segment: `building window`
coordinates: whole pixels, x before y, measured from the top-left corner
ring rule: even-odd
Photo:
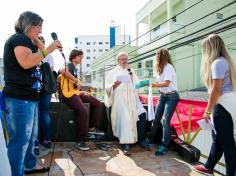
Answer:
[[[78,37],[75,37],[75,44],[78,44]]]
[[[82,44],[82,42],[79,43]]]
[[[90,67],[90,64],[87,64],[87,67]]]
[[[96,52],[96,49],[92,50],[95,52]]]
[[[152,68],[153,66],[153,60],[148,60],[150,61],[146,61],[145,66],[146,64],[146,68]]]
[[[96,59],[96,56],[94,56],[93,59]]]
[[[105,51],[108,51],[110,49],[105,49]]]
[[[90,42],[85,43],[88,45],[90,45]]]
[[[142,68],[142,63],[140,61],[138,64],[138,68]]]
[[[96,71],[93,71],[93,80],[97,79],[96,78]]]
[[[103,50],[101,49],[99,49],[99,52],[103,52]]]
[[[101,67],[99,70],[99,76],[102,77],[103,77],[103,69]]]
[[[221,13],[216,13],[216,18],[219,19],[223,19],[223,14]]]
[[[96,42],[93,42],[94,45],[96,45]]]
[[[87,61],[88,60],[92,58],[89,56],[86,57]]]
[[[99,42],[99,45],[102,45],[103,43],[104,42]]]
[[[90,51],[90,49],[87,49],[88,54]]]
[[[146,76],[150,78],[151,77],[153,77],[153,60],[150,60],[145,62],[146,70],[147,71],[146,74],[147,72]]]
[[[106,42],[104,43],[108,45],[109,43],[110,42]]]
[[[87,75],[86,74],[85,79],[87,83],[91,83],[91,75]]]

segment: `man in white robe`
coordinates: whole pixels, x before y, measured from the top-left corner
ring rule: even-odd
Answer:
[[[105,84],[106,86],[106,90],[105,105],[108,107],[112,106],[111,113],[111,118],[112,128],[114,136],[118,137],[120,145],[122,144],[123,151],[125,155],[130,155],[130,148],[129,144],[137,143],[137,123],[139,112],[136,110],[138,109],[142,111],[141,108],[143,108],[142,104],[141,105],[142,107],[137,107],[137,98],[138,94],[136,88],[135,90],[135,85],[138,81],[137,76],[133,73],[128,64],[128,55],[123,52],[117,55],[117,59],[118,65],[108,73],[108,77],[107,75]]]

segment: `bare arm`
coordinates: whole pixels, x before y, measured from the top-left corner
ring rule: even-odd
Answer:
[[[206,112],[210,112],[210,113],[212,112],[214,107],[216,104],[218,99],[221,95],[222,87],[222,83],[223,79],[214,79],[212,82],[212,86],[209,97],[208,103],[206,108]],[[203,117],[204,117],[207,122],[208,122],[209,118],[210,118],[210,114],[208,114],[204,113]]]
[[[29,48],[22,46],[18,46],[14,48],[14,52],[17,60],[21,67],[25,69],[27,69],[31,68],[42,61],[44,57],[42,56],[41,51],[39,51],[36,53],[32,53],[32,52]]]
[[[42,61],[44,58],[40,50],[36,53],[32,53],[32,52],[29,48],[22,46],[18,46],[14,48],[14,52],[17,60],[18,62],[22,68],[27,69],[31,68]],[[61,48],[61,43],[58,41],[54,41],[45,49],[47,53],[50,53],[56,49]],[[41,44],[40,46],[36,46],[38,47],[42,47]]]
[[[156,88],[161,87],[168,87],[171,81],[167,80],[166,81],[159,83],[154,83],[153,82],[152,87],[158,87]]]

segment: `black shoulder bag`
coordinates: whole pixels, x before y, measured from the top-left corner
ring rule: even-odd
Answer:
[[[42,93],[47,94],[51,94],[56,93],[57,89],[57,80],[54,75],[52,71],[48,62],[43,62],[41,66],[42,76]]]

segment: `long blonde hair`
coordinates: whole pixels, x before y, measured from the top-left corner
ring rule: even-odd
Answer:
[[[156,66],[156,70],[159,75],[163,73],[164,67],[167,63],[171,64],[174,68],[174,66],[172,62],[171,57],[169,53],[168,49],[162,48],[158,50],[156,54],[156,59],[157,63]],[[159,60],[158,58],[159,56]]]
[[[201,77],[203,82],[205,86],[209,89],[211,88],[212,80],[211,65],[215,59],[216,61],[216,59],[221,56],[225,58],[227,61],[229,65],[230,78],[232,83],[233,88],[235,91],[236,87],[236,76],[235,67],[233,62],[225,47],[225,45],[223,41],[219,36],[215,34],[212,34],[203,40],[202,56],[201,69]]]

